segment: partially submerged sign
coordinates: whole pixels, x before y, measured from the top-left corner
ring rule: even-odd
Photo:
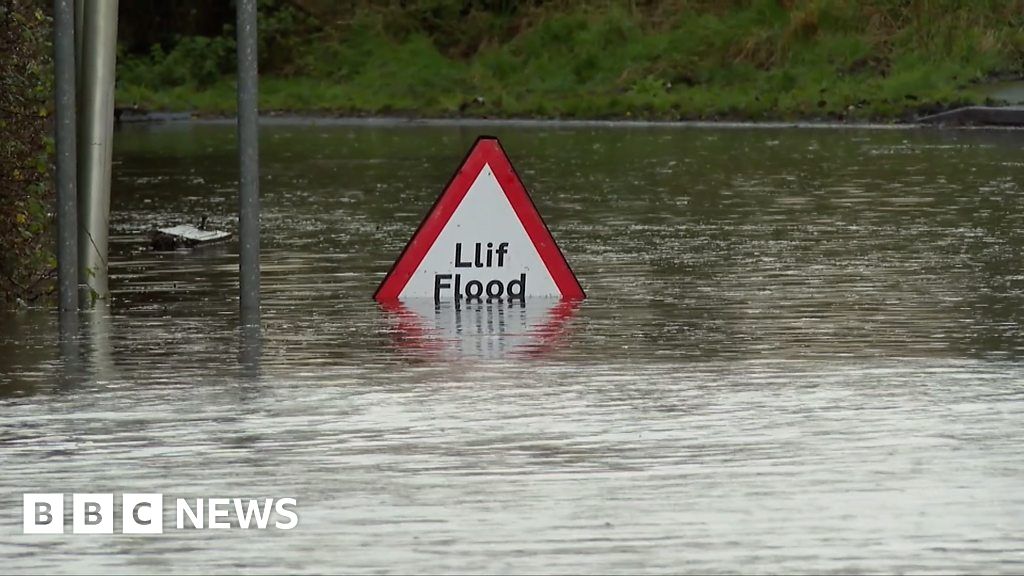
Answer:
[[[524,300],[531,297],[582,299],[585,294],[497,139],[482,136],[477,141],[374,295],[376,301],[387,302],[417,298],[428,298],[438,301]]]

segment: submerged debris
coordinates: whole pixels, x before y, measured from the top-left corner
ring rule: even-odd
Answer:
[[[923,117],[918,120],[922,123],[961,126],[1024,126],[1024,106],[967,106]]]

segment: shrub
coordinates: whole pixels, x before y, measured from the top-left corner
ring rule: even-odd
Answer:
[[[9,304],[19,300],[30,303],[51,292],[54,267],[53,244],[51,234],[53,193],[51,183],[52,140],[48,135],[52,88],[51,21],[44,11],[46,4],[38,0],[6,0],[0,7],[0,303]]]

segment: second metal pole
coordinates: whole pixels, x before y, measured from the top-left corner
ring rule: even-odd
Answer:
[[[258,326],[260,321],[260,220],[258,148],[258,77],[257,54],[257,17],[256,0],[238,0],[237,7],[238,109],[238,138],[240,173],[239,227],[240,314],[242,326]]]
[[[114,99],[118,0],[79,0],[83,5],[83,30],[81,64],[81,86],[78,141],[79,151],[78,172],[79,260],[78,272],[80,283],[89,286],[82,305],[91,305],[94,299],[108,297],[108,237],[114,112]]]

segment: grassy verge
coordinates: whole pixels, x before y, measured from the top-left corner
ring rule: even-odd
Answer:
[[[353,2],[343,16],[336,8],[318,8],[316,2],[264,3],[261,96],[262,110],[353,115],[374,114],[574,118],[895,120],[984,99],[978,85],[996,77],[1019,77],[1024,69],[1024,2],[1017,0],[685,0],[654,2],[458,2],[454,0],[417,0],[400,9]],[[121,58],[118,104],[153,110],[184,110],[214,114],[231,113],[235,107],[231,30],[219,38],[184,38],[173,47]]]

